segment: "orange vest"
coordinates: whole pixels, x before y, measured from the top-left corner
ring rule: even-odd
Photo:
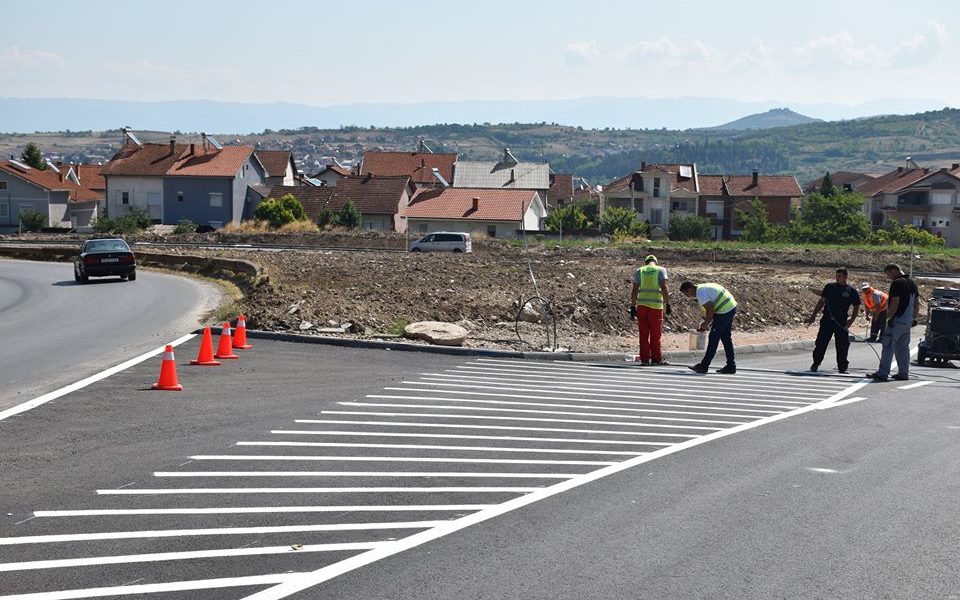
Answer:
[[[876,291],[872,288],[862,291],[862,298],[864,306],[867,310],[872,312],[881,311],[885,311],[887,307],[888,297],[885,293]],[[880,299],[879,306],[875,299],[875,295],[879,295]]]

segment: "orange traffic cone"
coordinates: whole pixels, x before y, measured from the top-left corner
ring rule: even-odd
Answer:
[[[215,360],[214,356],[211,331],[209,327],[205,327],[203,333],[202,342],[197,359],[190,362],[191,365],[212,366],[218,366],[222,364]]]
[[[168,391],[182,391],[182,387],[178,382],[176,371],[176,364],[173,349],[171,345],[166,345],[163,358],[159,379],[157,383],[152,386],[152,389]]]
[[[252,349],[253,346],[247,343],[246,334],[246,324],[244,315],[239,315],[236,329],[233,341],[232,347],[236,349]]]
[[[224,322],[219,342],[217,352],[215,355],[215,359],[239,359],[238,355],[234,354],[232,349],[231,328],[229,322]]]

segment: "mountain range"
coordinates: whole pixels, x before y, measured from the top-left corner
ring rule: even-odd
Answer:
[[[681,130],[717,127],[730,128],[743,116],[770,111],[786,105],[781,101],[749,101],[703,97],[651,98],[590,97],[564,100],[482,101],[432,102],[407,104],[390,102],[318,106],[280,102],[260,104],[200,100],[147,102],[67,98],[7,98],[0,98],[0,133],[103,130],[128,126],[140,130],[211,132],[242,134],[267,130],[294,129],[306,126],[328,129],[350,126],[404,127],[451,123],[555,123],[592,129],[616,128]],[[791,108],[816,120],[844,120],[883,114],[907,114],[942,108],[947,103],[931,98],[879,99],[855,105],[791,103]],[[783,117],[788,115],[776,113],[767,118]]]

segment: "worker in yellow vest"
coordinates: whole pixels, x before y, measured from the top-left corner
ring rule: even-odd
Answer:
[[[704,316],[702,323],[698,326],[697,331],[705,331],[709,327],[708,343],[704,356],[698,364],[688,367],[693,371],[703,374],[708,372],[710,364],[716,353],[719,343],[723,344],[727,364],[716,372],[723,374],[736,374],[735,354],[732,338],[732,328],[737,304],[732,294],[721,285],[714,283],[695,284],[689,281],[684,281],[680,288],[681,293],[690,298],[695,298]]]
[[[630,300],[630,314],[637,321],[639,338],[639,354],[633,359],[645,366],[670,364],[663,359],[661,345],[663,317],[671,314],[668,291],[666,284],[668,277],[666,270],[659,266],[656,256],[648,255],[644,260],[644,266],[636,270],[633,276]]]
[[[861,300],[867,314],[869,314],[871,319],[870,334],[867,342],[875,342],[884,334],[886,323],[886,313],[888,301],[888,295],[881,291],[874,289],[867,281],[861,284]]]

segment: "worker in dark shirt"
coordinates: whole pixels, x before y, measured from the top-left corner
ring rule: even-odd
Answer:
[[[848,373],[849,331],[860,311],[860,294],[847,283],[848,272],[846,268],[838,268],[835,273],[836,281],[829,283],[823,288],[818,303],[806,322],[808,325],[813,323],[817,314],[823,311],[813,353],[813,362],[809,370],[816,372],[824,358],[831,336],[835,339],[838,373]],[[854,306],[853,315],[848,315],[850,306]]]
[[[898,373],[891,378],[900,381],[909,380],[910,342],[911,327],[916,325],[919,312],[919,291],[917,285],[905,274],[898,264],[889,264],[883,272],[892,281],[889,293],[886,313],[887,323],[886,331],[881,336],[882,350],[878,370],[869,376],[875,381],[883,382],[888,380],[894,355],[897,357]]]

